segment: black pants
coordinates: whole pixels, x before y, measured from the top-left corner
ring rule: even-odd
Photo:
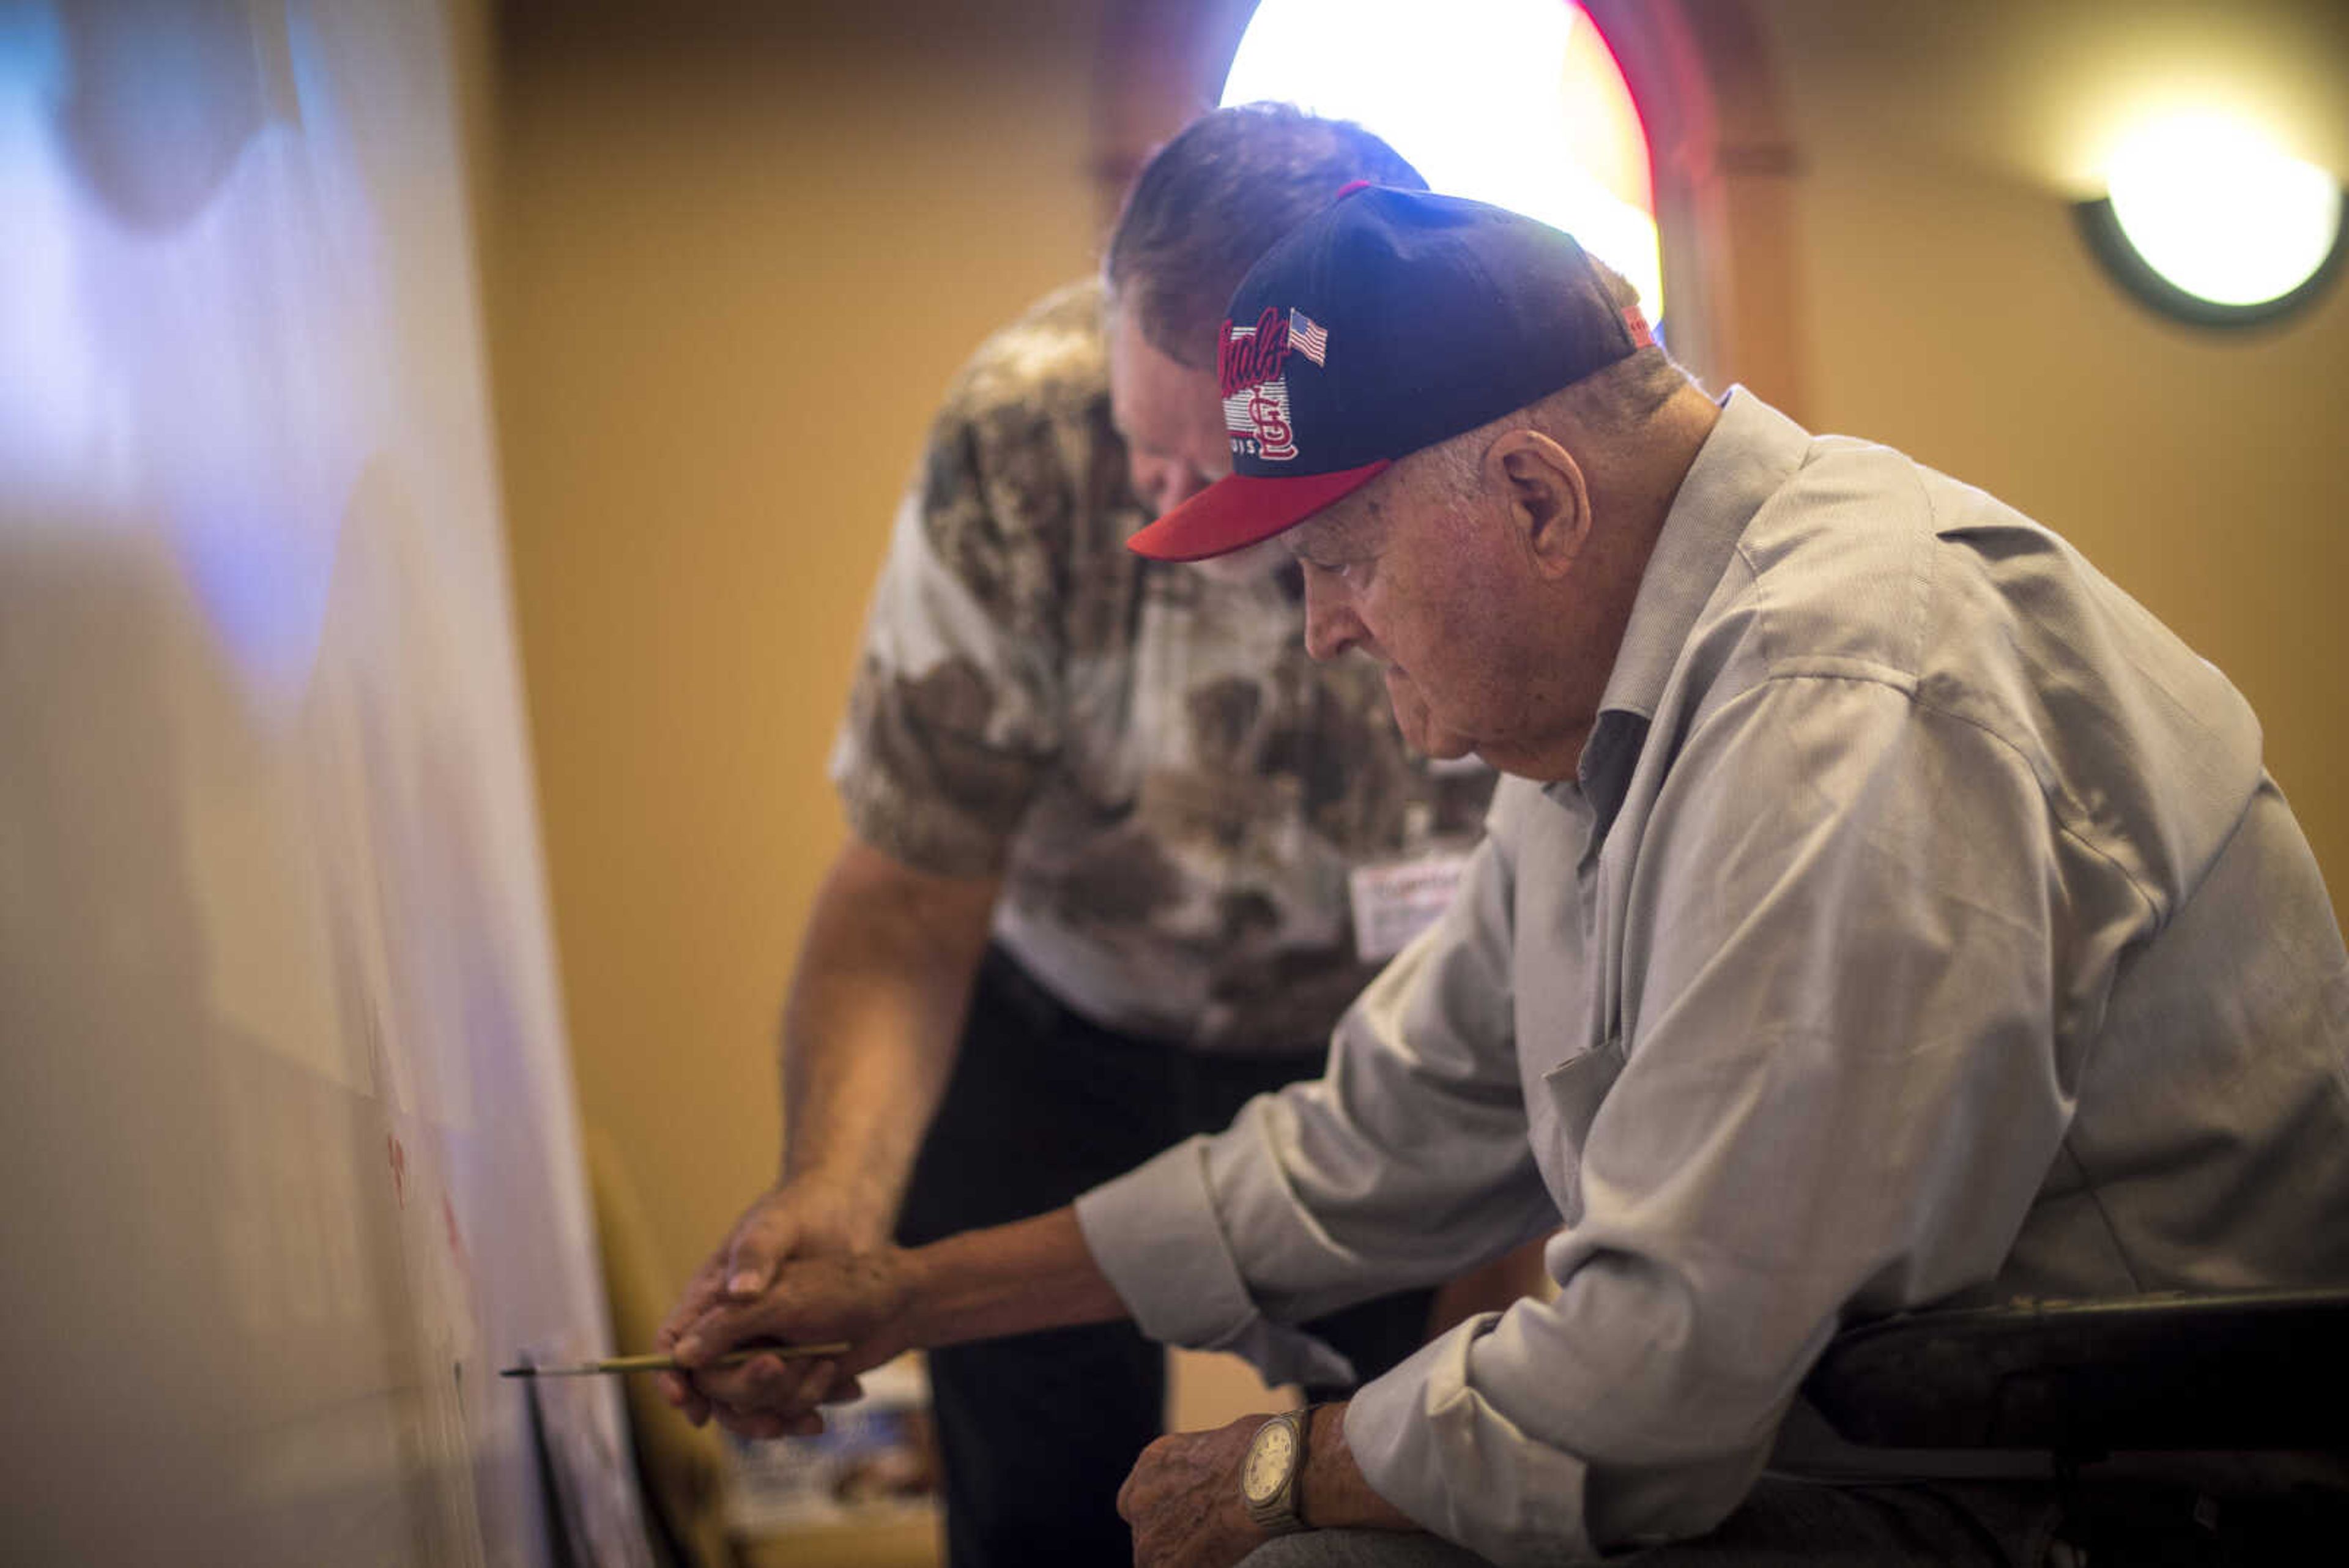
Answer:
[[[1065,1009],[1005,955],[991,950],[982,967],[955,1072],[916,1163],[897,1231],[905,1245],[1050,1210],[1193,1133],[1219,1131],[1253,1095],[1323,1070],[1320,1048],[1269,1059],[1214,1057],[1102,1029]],[[1132,1539],[1115,1511],[1115,1496],[1141,1450],[1164,1429],[1167,1367],[1163,1348],[1123,1323],[1023,1335],[934,1351],[926,1358],[944,1471],[950,1568],[1033,1568],[1040,1564],[1126,1564]],[[1422,1343],[1432,1293],[1422,1289],[1375,1300],[1308,1326],[1344,1353],[1366,1379],[1392,1366]]]

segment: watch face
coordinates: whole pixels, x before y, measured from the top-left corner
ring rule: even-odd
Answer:
[[[1275,1496],[1286,1483],[1295,1454],[1296,1437],[1288,1422],[1276,1419],[1267,1422],[1253,1438],[1244,1463],[1242,1484],[1244,1495],[1250,1502],[1266,1502]]]

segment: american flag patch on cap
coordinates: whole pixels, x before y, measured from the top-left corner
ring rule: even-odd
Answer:
[[[1288,341],[1291,348],[1319,367],[1324,365],[1328,344],[1328,330],[1299,310],[1292,307],[1289,317]]]

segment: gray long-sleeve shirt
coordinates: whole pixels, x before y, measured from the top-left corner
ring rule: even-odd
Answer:
[[[1330,1354],[1281,1325],[1407,1282],[1434,1282],[1560,1221],[1545,1260],[1557,1293],[1467,1322],[1357,1395],[1346,1432],[1370,1483],[1422,1523],[1504,1563],[1580,1560],[1599,1547],[1702,1532],[1734,1507],[1764,1459],[1810,1364],[1841,1323],[1933,1302],[2349,1282],[2349,961],[2315,862],[2262,760],[2256,719],[2225,680],[2054,535],[1991,498],[1878,446],[1812,435],[1736,391],[1678,495],[1649,567],[1577,780],[1503,783],[1484,846],[1450,914],[1386,970],[1339,1025],[1326,1079],[1254,1101],[1226,1134],[1185,1144],[1079,1201],[1086,1241],[1146,1331],[1174,1343],[1238,1349],[1283,1379]]]

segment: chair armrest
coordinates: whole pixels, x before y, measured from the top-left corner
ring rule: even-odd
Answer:
[[[2140,1450],[2329,1449],[2349,1447],[2349,1289],[2206,1294],[2165,1293],[2106,1301],[2021,1300],[1999,1306],[1923,1310],[1858,1325],[1837,1336],[1806,1381],[1805,1393],[1843,1437],[1857,1443],[1900,1448],[2048,1449],[2070,1455]]]

